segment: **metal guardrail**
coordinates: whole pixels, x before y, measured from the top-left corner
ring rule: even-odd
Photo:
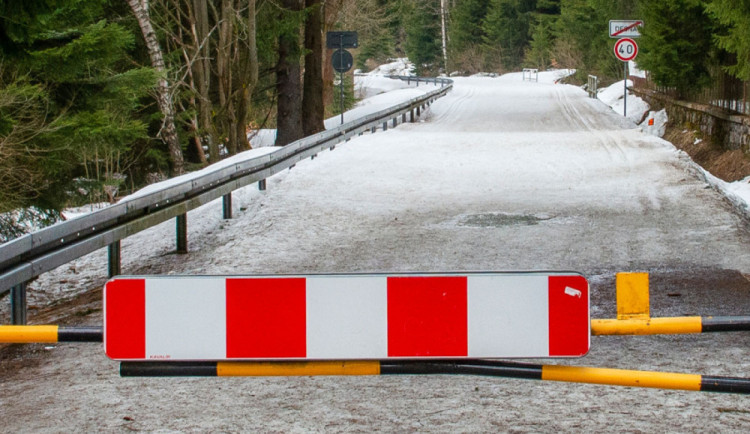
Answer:
[[[538,69],[530,68],[524,68],[522,71],[522,81],[526,81],[528,75],[528,81],[534,81],[538,82]]]
[[[587,87],[587,91],[588,93],[590,98],[596,99],[598,94],[598,77],[593,75],[588,75]]]
[[[120,240],[172,218],[177,217],[177,251],[187,251],[186,231],[186,213],[220,197],[224,197],[224,217],[231,218],[231,192],[257,181],[261,189],[265,189],[265,179],[303,160],[366,131],[374,132],[380,125],[386,131],[390,120],[396,127],[399,115],[404,123],[409,112],[412,120],[436,99],[443,96],[452,89],[453,80],[442,78],[424,78],[400,76],[390,76],[388,78],[436,84],[442,86],[422,96],[294,142],[274,152],[246,160],[133,199],[122,202],[81,217],[59,223],[0,245],[0,294],[11,293],[11,323],[26,324],[25,287],[26,283],[43,273],[104,247],[109,247],[109,276],[120,274]]]

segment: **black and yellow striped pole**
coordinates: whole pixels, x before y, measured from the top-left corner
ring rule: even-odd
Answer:
[[[69,342],[102,342],[102,327],[69,327],[54,325],[9,325],[7,326],[0,326],[0,343],[46,343]]]
[[[591,319],[591,335],[643,335],[666,334],[683,334],[734,331],[750,331],[750,316],[664,317],[651,318],[650,314],[649,273],[618,273],[616,277],[617,319]]]
[[[696,316],[692,317],[669,317],[638,319],[591,319],[591,334],[600,336],[611,335],[645,335],[668,334],[685,334],[715,332],[742,331],[750,331],[750,316],[711,316],[705,317]]]
[[[122,377],[214,377],[237,376],[334,376],[357,375],[433,375],[437,374],[486,376],[606,385],[711,392],[750,394],[750,379],[689,374],[573,366],[547,365],[488,360],[390,361],[315,361],[293,362],[121,362],[120,373]]]

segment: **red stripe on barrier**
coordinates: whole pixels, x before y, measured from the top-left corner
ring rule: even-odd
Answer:
[[[119,279],[108,282],[105,287],[105,306],[104,336],[105,350],[107,356],[113,359],[144,359],[146,351],[145,296],[145,279]]]
[[[267,278],[231,279],[227,280],[226,304],[227,338],[227,358],[302,358],[306,356],[306,278]]]
[[[550,357],[561,356],[582,356],[588,353],[590,336],[588,316],[589,304],[589,297],[588,284],[583,276],[549,276],[549,353]]]
[[[463,276],[439,277],[388,277],[388,284],[388,357],[464,357],[468,355],[467,324],[467,278]]]

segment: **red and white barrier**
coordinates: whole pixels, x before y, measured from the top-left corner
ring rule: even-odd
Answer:
[[[107,355],[115,360],[321,360],[325,359],[342,360],[402,358],[468,358],[577,357],[588,353],[590,338],[588,282],[580,275],[525,273],[471,273],[467,274],[413,275],[328,275],[265,277],[120,277],[107,282],[104,292],[104,344]]]

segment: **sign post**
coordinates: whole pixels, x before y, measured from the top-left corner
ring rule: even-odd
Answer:
[[[345,48],[358,48],[358,36],[357,32],[347,31],[336,31],[334,32],[327,32],[326,45],[328,49],[336,49],[332,57],[333,69],[340,73],[340,98],[341,124],[344,124],[344,83],[343,74],[352,68],[353,62],[353,57]]]
[[[624,62],[624,107],[623,112],[625,117],[627,114],[627,90],[628,62],[636,57],[638,51],[638,47],[636,43],[632,38],[636,38],[640,37],[640,28],[644,24],[642,20],[609,20],[609,34],[610,38],[616,38],[620,39],[616,43],[614,49],[616,57]]]
[[[628,62],[636,57],[638,52],[638,47],[635,41],[630,38],[621,38],[615,43],[614,50],[616,57],[623,62],[624,66],[624,116],[627,116],[627,78]]]

